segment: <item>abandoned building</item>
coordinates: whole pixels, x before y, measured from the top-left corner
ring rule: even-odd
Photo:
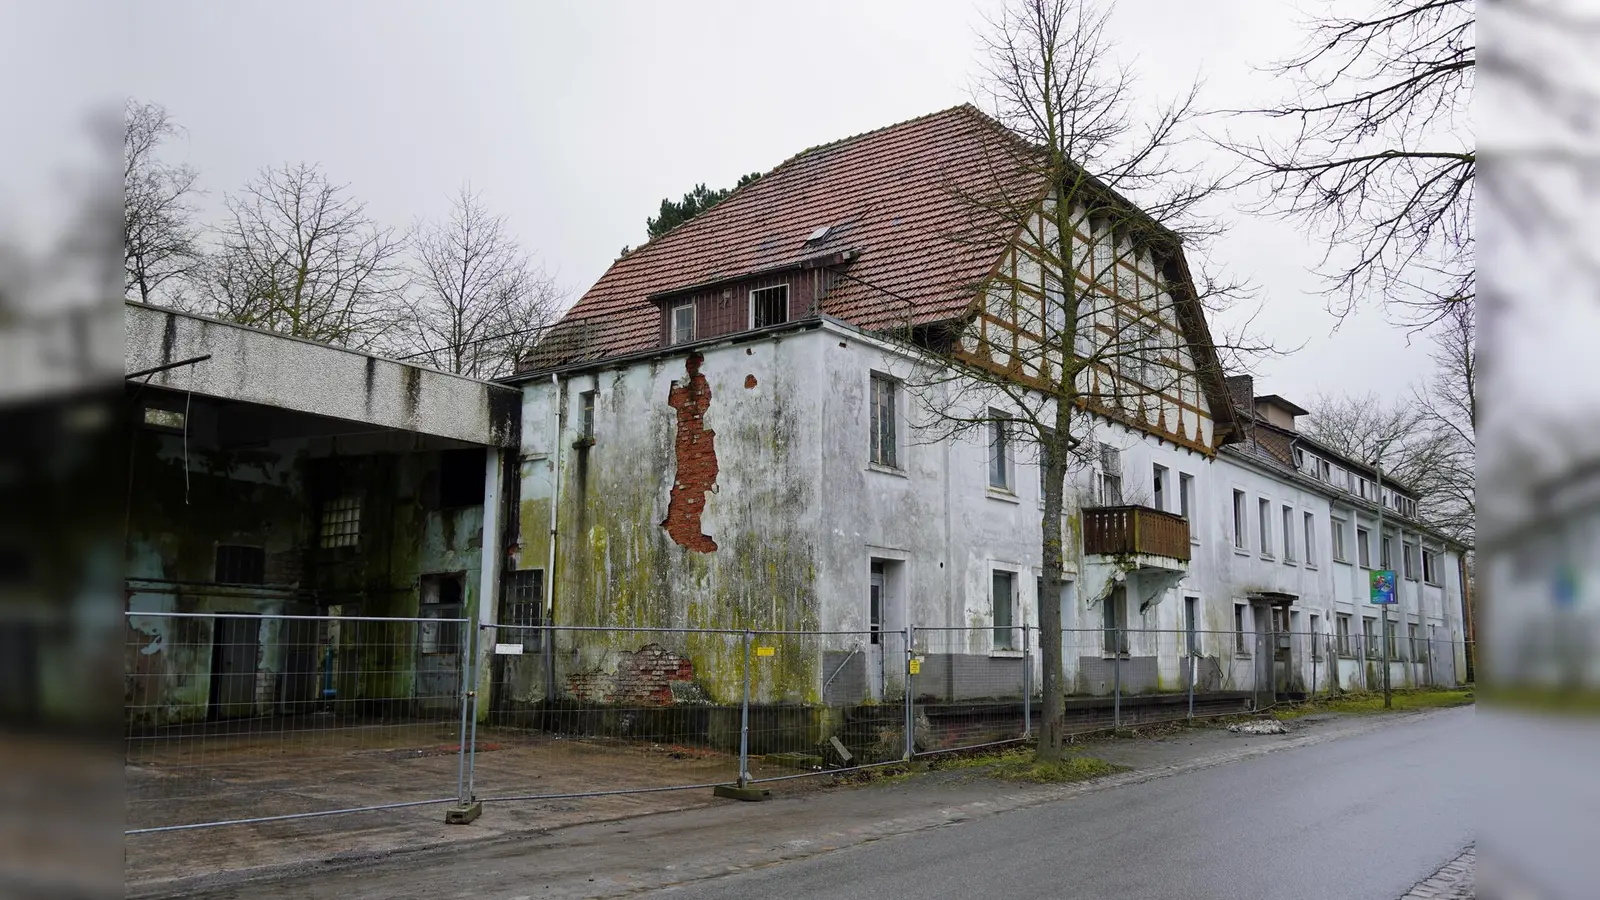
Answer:
[[[125,395],[129,415],[128,508],[125,569],[129,635],[127,669],[136,727],[292,713],[312,707],[325,692],[403,714],[457,711],[463,628],[423,628],[425,640],[398,626],[352,621],[336,632],[313,620],[251,618],[252,614],[402,618],[476,618],[480,597],[494,594],[496,533],[499,455],[517,442],[520,402],[514,390],[279,334],[130,302],[125,315],[127,372]],[[214,613],[220,616],[165,617],[137,613]]]
[[[510,380],[525,397],[517,541],[507,564],[539,575],[555,625],[836,631],[814,653],[761,672],[754,694],[766,702],[818,703],[886,697],[901,669],[890,638],[906,626],[964,629],[958,643],[930,630],[913,649],[933,671],[961,666],[976,693],[1025,684],[1020,635],[1044,601],[1061,604],[1063,627],[1082,631],[1064,653],[1072,693],[1110,694],[1115,657],[1125,693],[1180,693],[1190,676],[1223,693],[1302,692],[1335,676],[1345,687],[1375,684],[1376,639],[1365,591],[1378,510],[1372,472],[1294,433],[1295,405],[1224,381],[1180,249],[1134,247],[1112,230],[1077,237],[1088,246],[1115,245],[1119,304],[1153,292],[1172,298],[1166,323],[1180,376],[1129,409],[1092,410],[1097,459],[1071,472],[1064,526],[1068,579],[1059,598],[1039,597],[1041,492],[1036,461],[999,426],[940,441],[919,438],[930,423],[910,394],[925,356],[887,334],[970,327],[1021,333],[1015,298],[971,287],[1016,260],[1001,240],[990,254],[947,238],[971,212],[956,197],[985,177],[983,146],[998,126],[968,106],[806,150],[693,220],[616,261]],[[1383,554],[1405,564],[1394,683],[1453,676],[1461,665],[1442,643],[1427,651],[1423,637],[1462,639],[1459,548],[1415,521],[1415,497],[1386,484]],[[736,666],[695,673],[714,698],[734,697]],[[612,651],[557,649],[560,666],[586,672]],[[1327,633],[1333,648],[1287,639],[1288,631]],[[1135,634],[1112,637],[1112,629],[1161,629],[1190,639]],[[516,689],[531,701],[539,690],[531,678]]]
[[[904,693],[908,652],[919,664],[916,691],[958,701],[1038,692],[1038,655],[1023,644],[1043,602],[1061,606],[1070,702],[1120,693],[1161,704],[1192,685],[1239,708],[1272,696],[1376,685],[1378,637],[1365,574],[1382,558],[1402,570],[1390,669],[1395,684],[1453,683],[1464,674],[1462,548],[1417,521],[1415,497],[1296,432],[1297,405],[1224,375],[1177,243],[1146,247],[1110,227],[1073,238],[1117,270],[1112,305],[1157,295],[1168,302],[1158,330],[1175,377],[1120,408],[1087,407],[1093,458],[1069,471],[1062,525],[1067,574],[1059,597],[1041,597],[1042,490],[1038,459],[1001,423],[934,440],[917,383],[930,362],[911,336],[971,329],[1022,341],[1019,298],[982,285],[994,271],[1019,265],[1003,234],[990,250],[949,240],[968,214],[951,188],[986,177],[982,151],[999,127],[972,107],[959,107],[804,151],[687,223],[616,260],[509,378],[491,384],[190,314],[126,305],[130,444],[127,573],[131,671],[144,726],[305,710],[323,693],[409,714],[448,714],[450,693],[428,683],[474,666],[484,716],[556,703],[736,706],[744,689],[740,633],[775,632],[748,688],[755,703],[804,708],[868,704]],[[172,611],[465,620],[468,625],[398,637],[378,624],[157,616]]]

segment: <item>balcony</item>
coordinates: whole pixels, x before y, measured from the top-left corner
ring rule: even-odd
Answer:
[[[1083,509],[1084,551],[1086,555],[1120,556],[1131,559],[1140,568],[1186,569],[1191,556],[1189,523],[1183,517],[1149,507],[1127,505]],[[1176,566],[1159,560],[1178,561]]]

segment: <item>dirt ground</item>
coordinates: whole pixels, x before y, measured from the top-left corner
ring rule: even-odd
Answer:
[[[417,850],[509,831],[527,831],[728,802],[713,798],[710,785],[737,781],[737,755],[672,744],[606,742],[479,727],[476,738],[471,793],[489,804],[484,816],[470,827],[443,824],[462,776],[455,723],[434,722],[185,735],[181,738],[141,738],[131,742],[126,765],[126,828],[135,830],[406,803],[427,805],[311,818],[127,835],[125,867],[126,884],[151,886],[232,869],[270,868],[397,850]],[[794,763],[776,763],[753,758],[750,772],[755,779],[800,774]],[[789,794],[816,789],[829,775],[773,782],[773,792]],[[561,795],[642,790],[651,792],[582,797]]]

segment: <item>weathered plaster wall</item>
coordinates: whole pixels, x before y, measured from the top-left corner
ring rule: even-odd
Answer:
[[[416,449],[413,436],[365,436],[358,440],[318,437],[275,440],[247,449],[222,449],[216,439],[214,408],[199,401],[189,407],[189,434],[133,429],[125,569],[129,612],[334,613],[345,615],[412,617],[418,615],[418,578],[425,572],[465,572],[464,615],[475,615],[481,559],[482,506],[440,509],[425,504],[423,485],[437,471],[439,453]],[[144,707],[141,725],[205,718],[209,706],[215,619],[130,616],[127,669],[130,707]],[[416,696],[415,626],[407,623],[347,624],[338,633],[336,686],[340,700],[392,701]],[[271,619],[251,624],[257,639],[255,713],[271,714],[284,700],[282,677],[290,667],[320,666],[323,655],[314,626]],[[315,547],[317,497],[351,494],[362,497],[362,520],[358,547],[326,550]],[[266,586],[216,586],[216,547],[220,544],[262,546],[266,552]],[[316,680],[296,671],[302,685]]]

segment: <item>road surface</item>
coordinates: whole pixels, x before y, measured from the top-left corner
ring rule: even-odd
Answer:
[[[1473,709],[1465,708],[1412,719],[1379,731],[914,834],[738,875],[646,894],[678,900],[748,900],[753,897],[942,900],[958,898],[1180,898],[1184,900],[1316,897],[1322,900],[1394,900],[1458,855],[1473,839],[1468,799],[1473,781]]]

